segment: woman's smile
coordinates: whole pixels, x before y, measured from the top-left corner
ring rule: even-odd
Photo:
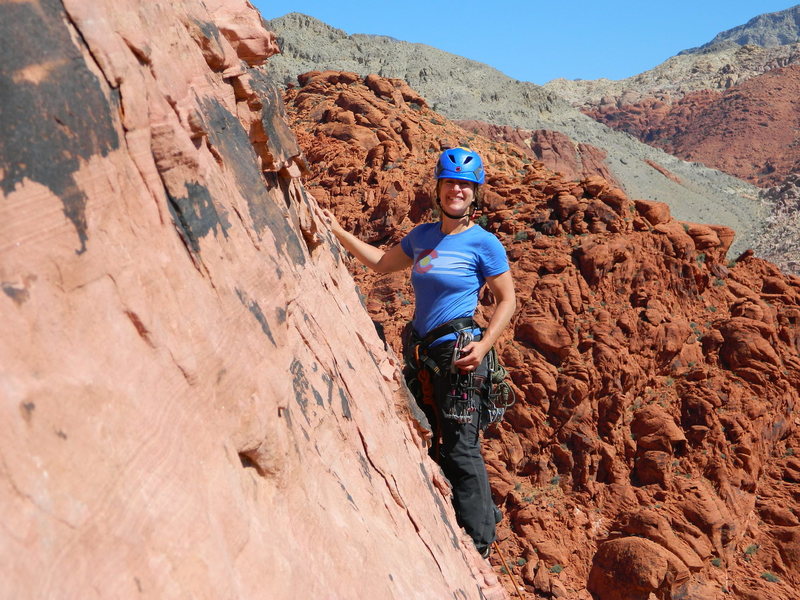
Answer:
[[[443,179],[441,185],[441,201],[446,204],[448,208],[459,210],[466,210],[471,204],[474,199],[474,184],[468,181],[452,179]]]

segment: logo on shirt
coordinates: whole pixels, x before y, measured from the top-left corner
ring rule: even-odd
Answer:
[[[415,264],[414,269],[415,272],[422,274],[426,273],[433,268],[433,260],[439,256],[437,251],[434,249],[429,249],[421,252]]]

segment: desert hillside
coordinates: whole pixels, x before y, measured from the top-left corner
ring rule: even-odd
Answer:
[[[273,77],[280,83],[295,84],[298,75],[307,71],[333,69],[354,72],[363,77],[372,74],[402,79],[425,98],[433,109],[450,119],[479,121],[523,130],[523,137],[529,137],[526,132],[544,130],[567,136],[574,153],[582,154],[580,147],[594,147],[604,153],[603,166],[630,197],[667,202],[677,217],[685,220],[723,224],[736,230],[738,234],[731,253],[734,257],[754,244],[764,224],[764,215],[757,201],[758,188],[741,180],[695,163],[686,162],[599,123],[583,114],[554,92],[528,82],[517,81],[488,66],[420,44],[413,44],[377,35],[349,35],[309,16],[293,13],[267,23],[276,33],[282,52],[271,60]]]
[[[402,80],[331,71],[306,73],[286,96],[290,122],[309,161],[308,190],[356,234],[377,244],[393,243],[417,223],[431,218],[430,180],[436,157],[443,147],[466,143],[483,154],[489,166],[485,209],[477,221],[496,234],[508,249],[517,286],[518,311],[500,349],[512,375],[519,400],[502,424],[488,431],[484,446],[495,500],[505,513],[500,535],[502,552],[531,598],[637,599],[649,597],[705,600],[731,597],[797,599],[800,509],[794,489],[800,476],[796,414],[800,381],[800,279],[782,274],[776,266],[748,255],[733,263],[724,258],[735,233],[730,228],[677,221],[665,204],[632,199],[600,177],[567,181],[511,143],[493,141],[460,127],[430,109],[425,100]],[[414,311],[406,274],[373,275],[351,261],[350,265],[372,316],[398,353],[400,329]],[[485,319],[492,307],[488,296],[480,312]]]
[[[800,213],[794,180],[800,159],[797,136],[797,125],[800,115],[797,104],[797,78],[800,47],[798,43],[800,5],[783,11],[757,16],[747,23],[720,34],[703,46],[682,52],[646,72],[621,80],[553,80],[544,87],[557,93],[597,121],[686,160],[695,161],[733,175],[763,188],[759,194],[762,228],[751,240],[751,246],[759,256],[775,262],[788,271],[800,274],[800,244],[795,242],[800,231]]]

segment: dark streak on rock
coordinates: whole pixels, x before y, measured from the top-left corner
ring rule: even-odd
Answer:
[[[331,406],[333,393],[333,381],[331,377],[325,372],[322,376],[323,381],[327,384],[328,388],[327,394],[327,398],[328,406]]]
[[[273,345],[277,347],[277,345],[273,336],[267,320],[259,304],[256,302],[247,298],[243,292],[237,288],[236,291],[240,301],[251,313],[256,319],[260,325],[263,332],[273,344]]]
[[[295,359],[291,364],[290,371],[293,376],[292,382],[296,400],[307,420],[308,420],[307,410],[308,404],[308,400],[307,393],[310,386],[305,374],[303,366],[299,360]]]
[[[347,489],[337,475],[336,478],[338,484],[339,484],[341,488],[344,492],[348,500],[353,506],[353,507],[357,509],[358,508],[354,501],[353,497],[350,495]]]
[[[15,302],[18,306],[21,305],[29,299],[30,295],[28,290],[23,287],[17,287],[10,283],[2,282],[2,291]]]
[[[35,403],[31,402],[24,402],[20,404],[20,411],[22,416],[26,422],[30,423],[33,413],[36,407]]]
[[[441,499],[440,495],[431,482],[431,475],[427,472],[423,463],[418,463],[423,474],[423,478],[428,488],[431,495],[439,510],[441,520],[451,532],[451,542],[454,548],[458,548],[458,537],[448,517],[446,509]]]
[[[208,99],[202,104],[210,142],[219,152],[228,168],[234,172],[237,185],[248,204],[249,213],[256,233],[260,235],[268,227],[274,235],[277,248],[288,256],[294,264],[305,265],[305,257],[298,235],[289,223],[288,217],[270,197],[267,190],[267,182],[259,171],[257,157],[249,137],[238,119],[214,99]]]
[[[287,312],[286,310],[280,307],[277,307],[276,310],[277,317],[279,324],[282,324],[286,322]]]
[[[371,472],[369,468],[369,464],[366,457],[360,450],[357,454],[358,456],[362,471],[371,482],[372,480]]]
[[[314,388],[312,388],[312,392],[314,396],[316,402],[318,406],[324,407],[324,401],[320,393]]]
[[[204,36],[209,41],[213,39],[216,43],[220,44],[220,33],[219,29],[216,24],[210,22],[202,21],[198,19],[193,19],[194,23],[197,25]]]
[[[64,214],[75,227],[80,242],[79,255],[85,251],[88,238],[85,210],[87,198],[73,177],[80,165],[98,154],[105,156],[120,145],[112,117],[108,99],[104,94],[99,80],[88,68],[80,50],[74,43],[67,26],[68,18],[59,0],[42,0],[37,3],[0,3],[0,103],[0,161],[4,171],[0,187],[7,196],[25,179],[42,184],[61,200]]]
[[[67,434],[63,431],[64,430],[59,429],[55,431],[55,432],[58,437],[64,440],[67,440],[68,438]]]
[[[365,311],[366,309],[367,311],[366,302],[366,296],[363,295],[358,285],[355,285],[355,291],[360,302]]]
[[[266,145],[267,151],[273,160],[277,157],[284,156],[288,157],[301,155],[302,151],[298,144],[293,132],[288,125],[289,121],[286,111],[282,90],[271,80],[267,71],[252,68],[250,72],[250,87],[256,94],[261,104],[261,123],[266,138]]]
[[[337,263],[343,262],[340,245],[333,235],[328,232],[326,232],[325,236],[328,242],[328,245]]]
[[[339,387],[339,393],[342,405],[342,411],[344,416],[348,419],[352,419],[351,411],[350,411],[348,398],[341,387]]]
[[[187,182],[185,186],[188,195],[184,198],[177,198],[172,196],[167,189],[168,206],[174,222],[185,244],[197,255],[200,251],[199,240],[207,235],[213,230],[216,236],[218,228],[227,239],[227,230],[231,227],[224,214],[218,213],[210,193],[206,187],[196,182]]]

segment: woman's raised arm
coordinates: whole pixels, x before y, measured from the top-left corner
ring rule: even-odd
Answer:
[[[363,264],[369,268],[379,273],[387,273],[401,270],[410,267],[413,261],[405,253],[399,243],[385,252],[361,240],[343,228],[333,214],[328,210],[320,208],[318,214],[322,221],[326,223],[344,248]]]

